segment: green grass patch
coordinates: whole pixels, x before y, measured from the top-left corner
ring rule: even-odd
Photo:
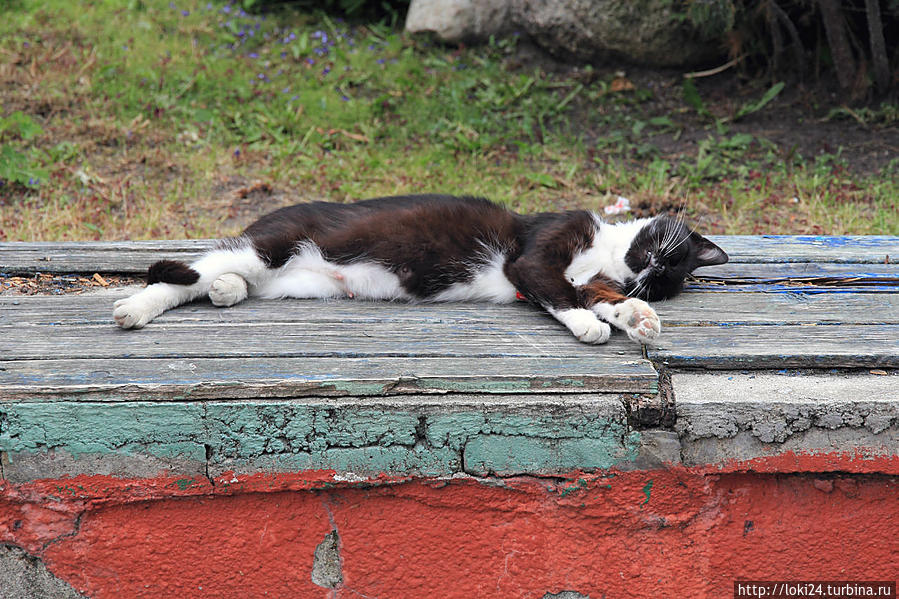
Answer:
[[[52,0],[0,10],[0,208],[0,239],[88,239],[212,237],[236,233],[257,215],[284,204],[319,199],[342,201],[395,193],[440,192],[484,195],[523,211],[580,207],[599,210],[624,194],[641,215],[683,208],[709,232],[899,233],[896,168],[871,176],[851,175],[837,154],[812,160],[730,126],[770,109],[784,87],[780,83],[734,105],[730,114],[716,116],[692,83],[684,88],[683,106],[658,112],[652,91],[616,73],[602,74],[587,68],[559,71],[515,64],[515,38],[472,49],[449,48],[406,36],[384,25],[354,26],[327,16],[286,10],[252,15],[233,4],[145,0],[74,3]],[[863,116],[873,123],[893,113],[884,109]],[[702,132],[694,146],[682,142],[697,126]]]

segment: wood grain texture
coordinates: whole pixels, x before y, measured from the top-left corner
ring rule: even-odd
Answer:
[[[636,355],[626,360],[618,356],[584,356],[579,358],[542,358],[524,357],[484,358],[471,362],[442,358],[245,358],[116,359],[112,360],[76,359],[1,361],[0,393],[5,401],[62,400],[144,401],[324,397],[391,396],[427,393],[444,394],[468,393],[505,394],[608,392],[635,393],[656,393],[657,374],[649,362]]]
[[[477,303],[409,304],[347,300],[262,300],[252,299],[228,308],[217,308],[207,301],[199,301],[167,312],[148,325],[148,329],[165,324],[205,323],[209,324],[280,323],[289,326],[300,323],[310,326],[326,323],[345,326],[344,331],[348,333],[370,324],[444,325],[505,327],[520,330],[565,331],[561,324],[537,308],[524,302],[507,305],[496,305]],[[687,292],[673,299],[653,304],[663,321],[663,327],[675,324],[701,325],[718,323],[737,324],[795,324],[818,323],[871,324],[899,324],[899,303],[893,295],[880,293],[826,293],[816,294],[794,293],[760,293],[735,291],[731,294]],[[0,297],[0,326],[31,325],[87,325],[110,326],[113,301],[129,294],[129,290],[111,290],[106,292],[80,296],[42,296]]]
[[[821,236],[799,235],[744,235],[722,236],[711,235],[707,237],[717,244],[728,253],[731,263],[767,263],[818,262],[866,264],[899,263],[899,236]]]
[[[14,326],[0,328],[0,360],[88,357],[93,359],[204,357],[450,357],[468,359],[520,356],[562,357],[592,355],[640,355],[640,346],[621,335],[614,336],[605,346],[583,345],[561,326],[549,326],[542,330],[505,326],[483,321],[461,325],[436,323],[427,326],[405,323],[370,323],[355,327],[346,323],[320,323],[313,326],[286,326],[272,322],[167,324],[155,323],[139,331],[117,329],[114,325],[82,325]]]
[[[773,325],[765,326],[753,325],[731,326],[701,326],[669,327],[657,346],[647,352],[650,359],[671,367],[717,369],[850,368],[899,368],[899,325]]]
[[[671,301],[655,303],[664,328],[656,346],[644,351],[619,332],[604,346],[583,345],[553,318],[524,302],[501,306],[486,304],[413,304],[340,300],[251,300],[223,310],[204,300],[167,312],[141,331],[121,331],[111,321],[112,302],[136,291],[136,287],[62,296],[0,296],[0,401],[150,401],[279,398],[401,397],[467,394],[497,398],[516,395],[598,393],[655,394],[659,378],[650,360],[679,369],[899,368],[899,303],[892,281],[899,279],[899,237],[736,236],[712,238],[731,255],[730,264],[699,270],[685,293]],[[0,243],[1,272],[105,273],[142,274],[150,263],[161,258],[192,260],[213,244],[208,240],[167,242],[113,242],[80,244]]]

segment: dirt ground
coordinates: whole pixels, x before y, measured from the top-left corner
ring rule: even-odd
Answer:
[[[849,107],[841,103],[832,81],[806,82],[787,80],[784,90],[763,109],[734,122],[727,122],[728,135],[746,133],[768,140],[777,146],[786,158],[797,153],[810,162],[821,154],[837,154],[848,169],[858,175],[879,175],[893,160],[899,160],[899,104],[892,98],[892,123],[867,122],[867,109],[877,110],[885,99],[871,98],[866,105]],[[508,60],[510,68],[539,68],[549,73],[581,74],[587,81],[618,76],[632,83],[636,89],[648,90],[652,95],[631,112],[642,112],[643,118],[669,117],[678,125],[679,131],[663,132],[653,136],[652,141],[661,151],[662,158],[671,158],[695,154],[698,143],[715,131],[713,118],[701,116],[685,102],[682,89],[685,70],[654,69],[630,65],[599,65],[590,72],[584,66],[562,61],[535,47],[522,43]],[[714,75],[692,78],[707,109],[717,118],[733,115],[745,103],[758,100],[777,79],[762,81],[752,79],[736,67]],[[576,129],[583,132],[588,145],[603,136],[607,132],[595,123],[574,115]]]

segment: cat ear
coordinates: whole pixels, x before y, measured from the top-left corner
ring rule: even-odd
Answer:
[[[691,240],[696,250],[696,267],[718,265],[728,262],[729,258],[727,254],[718,246],[704,237],[692,231],[691,236]]]

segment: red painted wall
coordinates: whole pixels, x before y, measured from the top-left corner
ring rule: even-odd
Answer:
[[[327,473],[249,477],[228,488],[181,480],[123,481],[101,476],[15,485],[0,482],[0,542],[18,544],[43,560],[51,571],[91,597],[119,599],[133,597],[367,597],[400,598],[542,597],[548,592],[575,591],[591,597],[730,597],[734,579],[895,580],[899,563],[899,477],[876,474],[787,474],[670,469],[552,479],[522,478],[501,480],[389,481],[366,487],[324,485]],[[316,586],[310,580],[314,549],[333,528],[339,532],[344,583],[336,592]]]

